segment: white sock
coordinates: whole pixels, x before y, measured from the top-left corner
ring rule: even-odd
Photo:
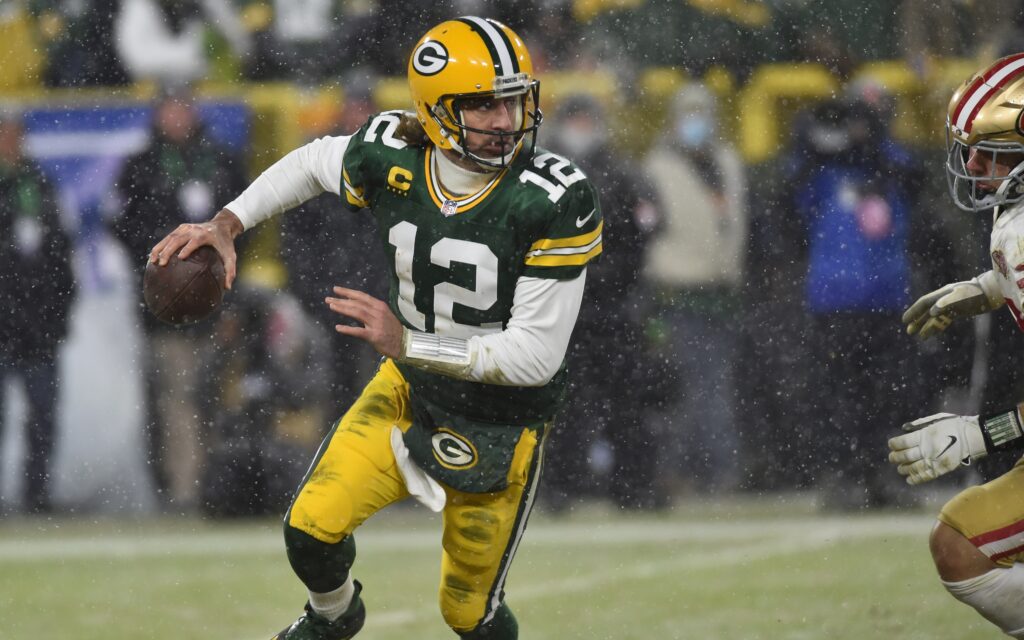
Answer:
[[[952,582],[943,581],[943,584],[954,597],[976,609],[978,613],[1014,638],[1024,638],[1024,565],[1015,564],[1009,568],[997,568],[977,577],[962,581]]]
[[[315,612],[331,621],[338,619],[350,606],[354,593],[354,583],[350,574],[345,583],[339,588],[326,593],[319,593],[308,590],[310,605]]]

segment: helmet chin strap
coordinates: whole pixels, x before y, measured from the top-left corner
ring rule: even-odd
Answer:
[[[1007,175],[994,193],[982,199],[982,202],[990,198],[996,201],[994,214],[997,218],[1001,212],[1003,207],[1008,204],[1013,204],[1017,201],[1010,201],[1007,195],[1011,188],[1015,188],[1020,192],[1015,195],[1018,200],[1024,195],[1024,181],[1017,179],[1024,175],[1024,162],[1020,162]]]

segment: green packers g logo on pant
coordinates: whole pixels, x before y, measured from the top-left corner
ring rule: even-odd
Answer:
[[[433,453],[438,462],[443,466],[450,469],[467,469],[476,465],[478,458],[478,454],[472,443],[462,436],[446,428],[439,428],[431,437]]]

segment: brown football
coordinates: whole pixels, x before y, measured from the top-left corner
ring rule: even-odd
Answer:
[[[194,323],[210,315],[221,303],[224,291],[223,286],[225,272],[222,260],[216,250],[209,246],[203,246],[192,253],[187,259],[181,260],[174,254],[163,268],[152,262],[147,263],[143,280],[143,293],[146,306],[152,314],[165,323],[176,325]]]

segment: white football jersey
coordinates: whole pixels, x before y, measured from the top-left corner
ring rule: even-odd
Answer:
[[[1024,307],[1024,200],[1003,212],[995,218],[990,243],[990,254],[994,272],[1003,296],[1020,329],[1024,332],[1024,316],[1021,311]]]

